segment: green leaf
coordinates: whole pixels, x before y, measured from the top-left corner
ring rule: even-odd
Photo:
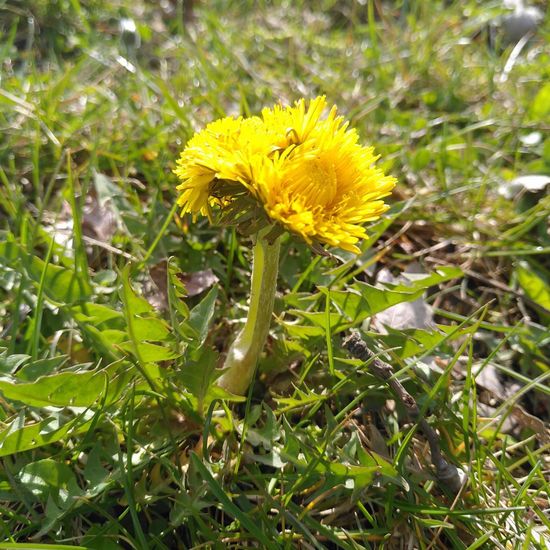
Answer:
[[[82,323],[81,328],[87,339],[91,348],[101,355],[115,360],[122,358],[122,355],[120,351],[120,344],[128,339],[128,334],[124,331],[113,329],[108,329],[100,330],[88,323]]]
[[[252,416],[255,412],[259,416],[263,410],[265,414],[265,421],[263,426],[259,426],[251,427],[246,430],[246,439],[251,445],[256,447],[260,445],[266,450],[271,450],[276,442],[280,440],[282,436],[282,432],[280,422],[278,422],[272,409],[264,404],[261,408],[258,406],[256,411],[251,411],[248,422],[253,422]]]
[[[155,344],[148,342],[125,342],[119,345],[120,348],[131,353],[144,363],[152,363],[174,359],[180,356],[180,353],[176,350],[172,348]]]
[[[68,359],[68,357],[64,355],[36,360],[26,364],[19,370],[17,371],[16,378],[21,381],[28,382],[37,380],[39,377],[51,375],[66,363]]]
[[[358,452],[358,456],[362,466],[372,466],[376,465],[379,469],[379,474],[385,476],[386,480],[400,487],[406,488],[407,484],[406,480],[400,476],[396,468],[382,456],[371,450],[367,451],[361,446]]]
[[[313,340],[322,337],[326,336],[323,328],[316,326],[300,325],[293,323],[288,323],[283,321],[281,323],[290,337],[297,342],[297,341],[302,340],[303,345],[302,354],[307,358],[310,354],[310,350],[308,349],[310,345],[309,340]]]
[[[26,362],[30,359],[30,355],[20,354],[14,354],[8,355],[7,348],[0,348],[0,374],[10,374],[14,372],[18,369]]]
[[[126,265],[122,273],[122,283],[123,299],[126,311],[134,316],[150,313],[154,312],[154,308],[146,299],[141,296],[138,296],[132,287],[129,280],[130,266]]]
[[[179,335],[185,338],[185,331],[182,332],[182,324],[189,318],[190,312],[184,300],[186,293],[185,286],[178,276],[179,270],[173,258],[169,258],[167,266],[167,293],[170,317],[172,327],[176,329]]]
[[[429,518],[424,518],[415,516],[415,520],[422,525],[430,529],[437,529],[441,528],[448,529],[455,529],[454,525],[448,522]]]
[[[432,152],[427,148],[421,148],[412,156],[411,161],[411,166],[415,171],[420,170],[424,168],[432,161],[434,156]]]
[[[403,360],[425,352],[426,350],[434,349],[442,342],[449,338],[449,334],[455,331],[452,337],[453,340],[472,332],[470,327],[456,332],[456,327],[445,325],[438,325],[436,330],[431,331],[423,329],[405,329],[397,330],[390,327],[386,327],[388,334],[382,335],[378,333],[368,333],[369,336],[379,342],[382,341],[386,349],[393,349],[392,353]]]
[[[163,346],[146,341],[153,340],[159,341],[172,339],[168,326],[165,322],[156,317],[152,306],[143,298],[137,295],[129,282],[130,265],[126,265],[122,273],[122,282],[121,295],[124,306],[124,314],[126,321],[129,341],[118,344],[120,348],[133,354],[140,363],[158,362],[176,358],[181,354],[171,346]]]
[[[98,399],[102,394],[106,382],[104,373],[91,372],[81,373],[67,372],[41,378],[35,382],[16,384],[0,379],[0,390],[5,398],[22,402],[28,405],[37,407],[54,406],[88,406]]]
[[[44,516],[39,533],[44,534],[53,529],[59,522],[62,517],[77,504],[84,491],[78,486],[74,472],[67,464],[57,462],[48,458],[24,465],[18,476],[23,486],[34,495],[44,508]]]
[[[342,314],[336,322],[331,318],[331,326],[334,331],[340,331],[360,323],[365,319],[399,303],[413,301],[421,297],[427,288],[462,276],[462,270],[456,267],[444,267],[438,269],[432,274],[412,279],[410,284],[392,284],[386,283],[385,287],[372,285],[361,282],[354,283],[351,288],[345,291],[330,290],[330,297],[333,303]],[[319,291],[325,294],[329,293],[329,289],[320,286]]]
[[[137,340],[158,341],[172,340],[172,336],[168,324],[164,321],[155,317],[149,316],[144,317],[136,317],[134,320],[134,335]]]
[[[340,326],[344,320],[341,314],[332,312],[328,315],[324,312],[313,312],[291,309],[288,312],[308,322],[310,324],[297,324],[294,322],[282,322],[289,335],[299,339],[304,339],[321,337],[326,336],[328,325],[333,332],[335,328]]]
[[[355,489],[362,488],[368,485],[373,481],[375,477],[381,473],[383,467],[387,469],[387,465],[378,464],[368,465],[370,466],[344,464],[339,462],[329,461],[323,458],[316,456],[309,456],[306,449],[306,459],[293,457],[293,455],[285,451],[281,452],[280,456],[282,460],[291,462],[295,466],[299,472],[309,472],[312,470],[323,476],[330,476],[343,483],[349,479],[353,480]]]
[[[199,348],[204,342],[208,334],[209,327],[215,311],[215,304],[218,294],[218,289],[214,286],[201,301],[200,303],[191,310],[188,321],[182,324],[182,331],[193,340],[193,346]]]
[[[530,299],[540,306],[550,312],[550,286],[540,275],[525,262],[521,262],[516,269],[516,274],[519,284]]]
[[[87,298],[89,290],[85,282],[80,279],[75,271],[49,263],[48,265],[41,259],[27,252],[19,245],[11,240],[0,242],[0,264],[3,263],[15,269],[20,261],[29,277],[35,284],[39,284],[44,273],[44,283],[43,287],[44,295],[49,299],[57,303],[73,303]]]
[[[106,305],[87,302],[75,307],[71,308],[71,311],[76,321],[91,323],[96,326],[116,319],[123,319],[123,314],[119,311],[112,308]]]
[[[214,383],[222,375],[222,370],[216,368],[219,356],[219,354],[212,349],[207,347],[202,347],[196,355],[198,356],[187,359],[185,366],[181,370],[178,377],[181,385],[188,390],[197,400],[197,410],[201,415],[214,399],[228,399],[232,401],[244,401],[245,398],[237,397],[229,394]]]
[[[19,427],[19,417],[0,432],[0,456],[7,456],[16,453],[49,445],[58,441],[65,439],[68,434],[74,435],[83,432],[89,427],[91,420],[87,419],[87,415],[81,415],[76,418],[66,423],[60,427],[50,430],[51,426],[56,424],[58,418],[52,417],[48,418],[39,422]]]
[[[29,491],[41,501],[46,502],[48,497],[52,497],[58,506],[65,508],[67,499],[73,499],[84,492],[79,488],[73,470],[66,464],[57,462],[51,459],[48,458],[26,464],[18,474],[19,479]],[[65,492],[65,495],[60,495],[61,491]]]
[[[533,101],[531,105],[530,112],[532,119],[538,122],[542,122],[550,117],[550,83],[546,83],[538,92]]]
[[[365,487],[370,484],[381,469],[379,465],[373,466],[365,466],[347,465],[336,462],[325,462],[321,461],[315,466],[314,470],[324,475],[329,473],[343,481],[350,479],[354,480],[355,489]],[[307,462],[304,466],[308,466]]]
[[[6,399],[22,402],[30,406],[40,407],[53,406],[61,406],[88,407],[102,398],[107,390],[109,401],[116,399],[128,382],[130,377],[128,369],[124,369],[121,363],[114,363],[107,367],[84,372],[64,372],[48,376],[44,376],[33,382],[27,383],[16,383],[6,380],[0,380],[0,390]]]

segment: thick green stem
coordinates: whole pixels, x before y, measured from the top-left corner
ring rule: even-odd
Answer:
[[[219,379],[218,384],[227,391],[237,395],[245,395],[252,379],[269,330],[273,309],[279,261],[280,237],[271,244],[265,239],[270,227],[258,233],[253,252],[253,261],[250,303],[247,319],[244,326],[229,349],[224,365],[227,370]]]

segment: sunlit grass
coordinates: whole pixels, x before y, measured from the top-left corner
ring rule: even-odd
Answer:
[[[0,126],[0,526],[1,548],[362,548],[544,548],[548,540],[548,411],[550,279],[547,193],[525,191],[509,200],[498,189],[519,175],[550,174],[548,25],[545,21],[509,72],[503,72],[512,49],[488,45],[486,24],[503,11],[496,2],[290,3],[168,3],[39,0],[0,7]],[[254,384],[244,400],[225,401],[215,383],[220,358],[246,314],[251,259],[246,239],[234,231],[175,216],[175,160],[189,137],[212,119],[229,114],[256,115],[263,106],[325,93],[381,156],[383,169],[400,179],[387,216],[371,226],[359,257],[331,249],[335,257],[319,257],[296,239],[283,236],[279,285],[271,334]],[[437,483],[425,438],[385,384],[342,348],[342,336],[359,327],[371,350],[389,362],[431,426],[438,430],[444,456],[466,472],[467,482],[456,498]],[[416,300],[432,306],[436,325],[397,326],[380,334],[383,311]],[[375,286],[383,267],[396,277],[407,271],[429,274],[406,285]],[[134,20],[139,41],[128,24],[121,30],[122,17]],[[396,309],[393,324],[409,310]]]

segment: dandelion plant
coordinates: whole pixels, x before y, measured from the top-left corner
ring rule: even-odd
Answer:
[[[236,225],[244,233],[255,234],[250,301],[247,319],[228,351],[219,385],[231,393],[243,395],[249,387],[269,330],[276,288],[281,234],[287,231],[299,236],[312,246],[325,244],[356,253],[360,251],[356,243],[367,236],[363,223],[378,219],[388,208],[382,199],[389,195],[396,181],[375,166],[376,158],[373,148],[360,145],[358,133],[339,115],[334,105],[324,117],[327,105],[325,96],[308,101],[301,99],[292,106],[277,106],[263,109],[260,117],[228,117],[212,122],[190,140],[181,154],[175,172],[180,179],[178,202],[184,213],[207,215],[212,222]]]

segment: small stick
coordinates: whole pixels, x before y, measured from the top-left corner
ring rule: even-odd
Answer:
[[[353,357],[369,362],[368,368],[376,377],[386,382],[406,410],[411,419],[418,422],[420,429],[428,441],[430,448],[432,463],[436,471],[436,477],[440,484],[448,489],[455,495],[459,492],[463,483],[464,473],[455,466],[444,459],[441,450],[438,434],[423,417],[419,419],[420,411],[415,400],[395,377],[391,366],[377,357],[362,339],[358,331],[353,331],[343,342],[343,347],[347,349]]]

